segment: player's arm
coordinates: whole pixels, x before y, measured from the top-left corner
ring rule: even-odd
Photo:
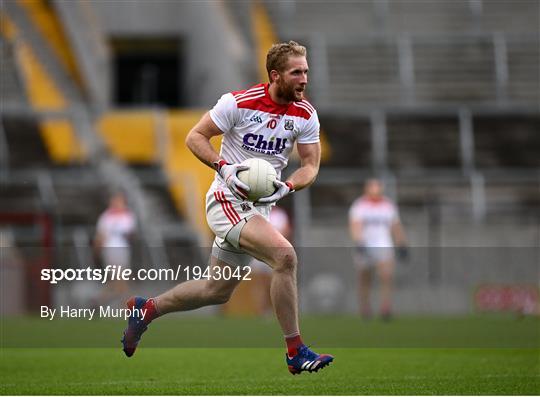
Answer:
[[[362,232],[363,226],[361,220],[350,219],[349,224],[349,231],[352,242],[353,240],[355,243],[363,241],[362,240]]]
[[[301,165],[285,182],[277,180],[273,182],[276,188],[275,193],[270,196],[259,199],[257,203],[268,204],[276,202],[287,195],[295,191],[306,187],[313,183],[318,173],[319,168],[321,151],[319,142],[315,143],[305,144],[297,144],[298,153],[300,158]]]
[[[101,248],[103,244],[103,237],[101,233],[100,232],[96,232],[93,242],[93,246],[96,251],[101,249]]]
[[[104,236],[99,227],[97,227],[96,233],[95,233],[93,241],[93,248],[92,252],[93,258],[93,262],[96,264],[100,262],[104,241]]]
[[[409,252],[405,235],[403,227],[400,220],[396,219],[392,224],[391,228],[391,232],[394,243],[396,247],[398,257],[402,262],[406,262],[409,257]]]
[[[137,229],[137,225],[135,215],[133,214],[132,213],[130,221],[126,229],[125,233],[125,237],[130,243],[134,242]]]
[[[220,130],[211,118],[208,111],[206,112],[195,126],[191,129],[186,138],[186,144],[193,154],[201,161],[208,166],[214,169],[214,163],[220,160],[219,154],[215,150],[211,144],[210,139],[215,136],[223,134],[223,131]]]
[[[205,164],[214,169],[219,173],[229,188],[232,194],[239,199],[246,199],[249,191],[249,187],[240,181],[237,177],[238,171],[250,168],[239,164],[228,164],[225,160],[220,159],[219,155],[214,149],[210,142],[212,137],[225,133],[220,130],[210,116],[209,112],[206,112],[199,122],[193,127],[186,138],[186,144],[196,157]]]
[[[391,232],[394,243],[398,247],[407,245],[407,243],[403,227],[400,221],[399,220],[395,220],[392,224],[391,228]]]
[[[105,237],[104,234],[104,214],[102,214],[98,219],[96,226],[93,242],[93,247],[95,252],[99,252],[103,245]]]
[[[315,143],[304,144],[298,143],[297,146],[298,154],[300,158],[301,165],[286,181],[291,183],[295,190],[300,190],[312,184],[315,180],[319,170],[321,154],[320,142]]]

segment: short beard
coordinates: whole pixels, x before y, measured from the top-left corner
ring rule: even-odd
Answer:
[[[278,84],[277,87],[277,93],[276,91],[277,96],[287,102],[293,102],[297,101],[294,88],[284,87],[280,84]]]

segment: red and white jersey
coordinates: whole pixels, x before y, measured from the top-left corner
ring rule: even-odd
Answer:
[[[261,158],[269,162],[276,169],[279,179],[282,171],[286,166],[295,141],[305,144],[319,142],[319,132],[320,126],[316,110],[308,101],[304,100],[286,105],[276,104],[271,98],[268,92],[268,84],[258,84],[247,90],[235,91],[223,95],[209,113],[212,119],[220,130],[224,133],[221,146],[220,157],[230,163],[239,163],[250,158]],[[224,186],[220,176],[216,173],[216,182]]]
[[[397,208],[389,199],[385,198],[378,200],[373,200],[363,196],[356,200],[352,205],[349,212],[349,221],[360,221],[362,225],[362,243],[367,247],[393,247],[393,242],[391,234],[391,228],[393,224],[399,220],[399,216]]]
[[[129,247],[127,236],[135,231],[136,221],[134,214],[130,211],[126,210],[118,210],[108,209],[99,217],[97,225],[97,230],[103,239],[103,247]]]

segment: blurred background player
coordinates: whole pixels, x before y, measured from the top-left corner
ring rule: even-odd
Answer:
[[[250,264],[252,271],[252,278],[250,285],[252,293],[256,306],[257,314],[261,316],[270,316],[272,313],[272,304],[270,296],[270,290],[272,274],[272,269],[265,263],[259,260],[255,259]],[[272,226],[288,240],[291,241],[292,231],[290,221],[286,211],[278,206],[274,206],[271,211],[269,217],[269,221]]]
[[[126,268],[130,266],[131,260],[131,253],[130,240],[136,229],[136,217],[128,207],[126,199],[123,193],[119,192],[111,196],[108,207],[100,216],[97,223],[94,241],[94,247],[100,258],[100,262],[104,268],[109,265],[123,266],[121,268]],[[95,307],[107,303],[113,300],[126,295],[128,292],[128,282],[123,280],[110,280],[104,285],[101,293],[94,303]]]
[[[199,160],[216,171],[215,178],[206,195],[206,219],[215,236],[210,259],[211,275],[207,280],[189,280],[154,298],[131,297],[127,304],[129,308],[147,309],[148,318],[131,317],[122,341],[127,357],[133,356],[142,334],[153,319],[169,312],[184,311],[227,302],[242,278],[236,277],[229,279],[215,277],[216,269],[239,266],[243,268],[255,257],[272,267],[271,294],[272,303],[287,346],[286,361],[289,371],[295,375],[305,371],[316,372],[333,362],[333,356],[313,352],[303,343],[300,332],[298,314],[297,270],[298,260],[293,246],[268,221],[270,209],[278,200],[313,183],[319,171],[321,152],[319,133],[320,127],[316,110],[304,97],[308,79],[307,49],[293,41],[272,45],[266,56],[266,67],[269,83],[258,84],[248,89],[224,94],[210,111],[204,114],[187,136],[186,145]],[[272,195],[259,199],[256,206],[246,201],[249,187],[238,179],[237,172],[250,168],[241,164],[243,160],[257,157],[265,158],[277,170],[278,178],[274,183],[276,190]],[[301,165],[284,181],[280,181],[281,171],[286,167],[295,142]],[[221,151],[217,154],[210,141],[215,136],[222,136]]]
[[[380,283],[380,314],[383,319],[389,319],[392,311],[392,289],[395,264],[394,245],[398,247],[397,251],[400,259],[406,260],[407,252],[405,236],[396,205],[383,194],[383,184],[377,179],[370,179],[365,182],[364,194],[352,203],[349,213],[349,225],[351,237],[355,244],[354,260],[359,276],[359,303],[361,315],[365,318],[371,317],[370,293],[372,281],[372,272],[376,270]]]

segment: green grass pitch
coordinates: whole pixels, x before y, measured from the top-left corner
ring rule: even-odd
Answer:
[[[132,358],[126,358],[120,350],[119,338],[123,324],[113,321],[81,322],[75,321],[46,323],[37,318],[3,319],[0,376],[0,394],[90,394],[142,395],[146,394],[217,395],[229,394],[250,395],[354,395],[511,394],[532,395],[540,393],[540,354],[538,335],[540,322],[536,319],[517,319],[506,317],[469,317],[449,319],[423,318],[406,318],[387,323],[378,322],[364,323],[353,317],[307,317],[302,321],[306,342],[313,343],[316,351],[334,354],[336,361],[318,373],[293,376],[287,372],[277,324],[263,320],[175,317],[153,324],[143,339],[142,346]],[[422,338],[431,333],[432,337],[422,343]],[[80,338],[71,338],[75,331]],[[324,320],[325,327],[317,327]],[[254,337],[242,338],[255,333]]]

